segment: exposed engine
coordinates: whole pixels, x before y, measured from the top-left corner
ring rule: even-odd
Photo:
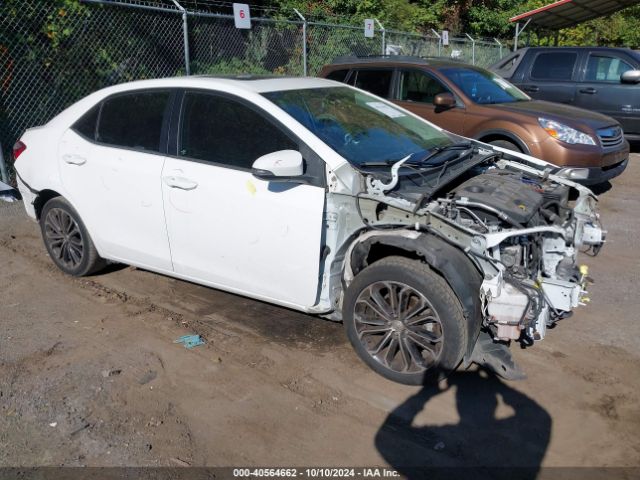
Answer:
[[[569,316],[574,308],[589,301],[586,290],[589,280],[587,267],[576,265],[578,252],[597,254],[605,241],[605,232],[601,227],[596,207],[597,199],[589,189],[552,173],[556,167],[533,158],[488,150],[481,146],[470,156],[466,165],[453,156],[430,170],[419,172],[412,178],[401,176],[399,172],[408,157],[395,162],[386,176],[367,175],[366,192],[358,194],[357,209],[361,221],[374,230],[409,224],[413,234],[407,229],[373,233],[368,235],[399,235],[415,239],[424,234],[434,235],[463,251],[483,276],[479,291],[482,317],[481,327],[486,335],[479,339],[467,360],[481,363],[510,378],[519,378],[522,373],[511,360],[505,345],[494,343],[515,340],[527,345],[544,338],[548,327]]]
[[[587,268],[575,265],[577,248],[590,248],[596,254],[604,240],[604,234],[593,215],[580,215],[580,209],[569,206],[570,187],[549,180],[528,176],[524,173],[505,170],[490,170],[459,185],[440,201],[439,214],[459,225],[482,234],[485,242],[485,262],[495,263],[497,274],[485,276],[481,291],[484,312],[484,323],[495,338],[502,340],[520,340],[526,342],[543,339],[547,328],[570,314],[571,309],[589,300],[586,296]],[[588,201],[582,196],[579,201]]]

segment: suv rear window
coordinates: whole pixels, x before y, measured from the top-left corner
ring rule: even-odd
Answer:
[[[326,77],[328,79],[340,82],[344,82],[349,71],[348,69],[343,69],[341,70],[336,70],[329,73]]]
[[[546,52],[539,54],[536,58],[532,67],[531,74],[531,79],[552,80],[566,81],[571,80],[577,58],[577,53],[573,52]]]
[[[102,106],[97,133],[97,141],[116,146],[146,150],[154,152],[160,152],[160,141],[164,115],[170,95],[169,91],[155,91],[118,95],[105,100]]]
[[[402,79],[400,87],[400,100],[425,103],[432,103],[435,96],[440,93],[448,92],[448,90],[437,80],[428,75],[418,71],[402,71]]]
[[[388,97],[390,89],[393,71],[391,70],[359,70],[355,72],[355,82],[354,86],[362,89],[381,97]]]

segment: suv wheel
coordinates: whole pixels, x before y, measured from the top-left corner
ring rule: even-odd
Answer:
[[[515,143],[505,140],[494,140],[487,143],[489,143],[489,144],[517,152],[523,153],[522,152],[522,151]]]
[[[467,329],[460,302],[446,281],[422,262],[401,257],[388,257],[374,263],[357,274],[345,293],[343,315],[347,335],[357,353],[368,366],[387,379],[404,384],[417,385],[433,380],[438,380],[457,367],[462,358],[467,337]]]
[[[40,218],[41,231],[46,248],[53,261],[63,272],[75,276],[84,276],[92,273],[104,267],[106,263],[99,255],[84,225],[75,209],[63,197],[57,197],[48,201],[43,208]]]

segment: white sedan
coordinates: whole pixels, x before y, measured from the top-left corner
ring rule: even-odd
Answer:
[[[56,266],[71,275],[92,275],[109,261],[120,262],[344,322],[348,336],[358,354],[373,369],[391,380],[415,385],[472,362],[483,363],[509,378],[522,376],[506,349],[509,342],[541,340],[549,326],[580,304],[587,274],[575,265],[578,248],[600,249],[603,239],[590,190],[553,175],[554,165],[452,135],[387,101],[336,82],[313,78],[184,77],[128,83],[100,90],[73,105],[45,125],[28,130],[14,147],[18,184],[28,214],[39,222],[46,247]],[[574,189],[578,200],[569,205],[569,190]]]

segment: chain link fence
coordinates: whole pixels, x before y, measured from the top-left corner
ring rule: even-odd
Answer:
[[[44,124],[63,109],[91,92],[106,86],[132,80],[190,74],[237,74],[316,75],[325,64],[342,55],[388,55],[447,56],[480,65],[488,65],[500,59],[502,48],[497,42],[476,40],[466,37],[450,39],[450,45],[445,47],[436,32],[431,36],[383,29],[379,23],[374,38],[365,38],[363,27],[305,21],[302,17],[296,21],[254,17],[251,29],[235,29],[233,16],[186,9],[176,0],[83,0],[79,2],[64,0],[5,0],[0,3],[0,139],[6,158],[12,145],[26,128]]]

